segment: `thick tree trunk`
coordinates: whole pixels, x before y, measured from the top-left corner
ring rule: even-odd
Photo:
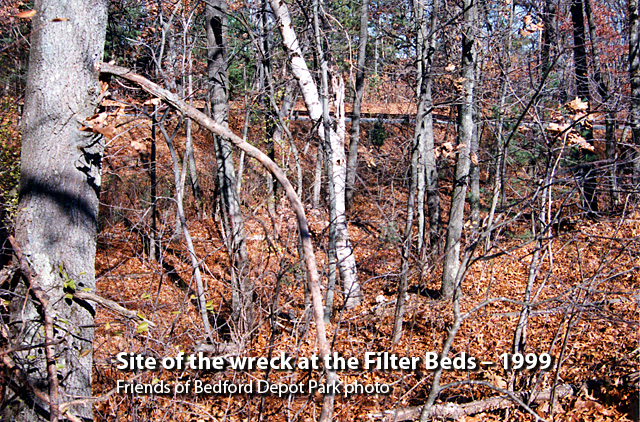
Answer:
[[[344,133],[341,129],[337,131],[332,128],[327,132],[324,125],[318,125],[318,131],[325,144],[332,146],[333,175],[329,182],[334,184],[336,199],[336,220],[331,222],[336,226],[336,253],[340,275],[342,281],[346,307],[350,308],[360,305],[362,295],[358,283],[355,259],[349,237],[346,220],[344,204],[346,177],[346,163],[344,149]],[[316,84],[312,77],[304,59],[295,33],[292,26],[288,8],[281,0],[270,0],[271,5],[278,22],[284,45],[289,57],[289,62],[293,73],[298,81],[310,118],[314,121],[319,121],[322,117],[323,109]],[[338,123],[338,127],[344,127],[344,113],[340,118],[343,123]]]
[[[353,205],[353,200],[357,167],[358,148],[360,137],[360,125],[361,107],[364,91],[365,64],[366,58],[366,50],[368,35],[368,18],[369,0],[362,0],[360,10],[360,28],[355,87],[355,96],[353,104],[352,119],[351,123],[349,152],[347,165],[346,182],[346,208],[350,210]]]
[[[457,288],[456,283],[457,274],[459,269],[459,256],[461,235],[464,222],[464,206],[469,179],[470,157],[469,152],[474,130],[473,114],[474,100],[476,52],[474,42],[475,5],[472,0],[463,0],[464,17],[462,47],[462,70],[461,75],[462,81],[462,103],[459,107],[458,118],[458,155],[450,209],[449,221],[447,231],[441,290],[441,297],[450,299]]]
[[[241,332],[249,331],[251,323],[251,306],[252,288],[248,275],[248,258],[245,237],[243,220],[236,188],[237,186],[231,146],[229,141],[218,135],[214,135],[217,165],[217,176],[221,198],[221,204],[227,237],[227,246],[231,262],[232,295],[233,319],[238,325]],[[227,55],[228,31],[227,4],[225,0],[216,0],[206,4],[206,27],[207,35],[209,92],[213,119],[218,123],[224,126],[228,126],[228,112],[229,108],[228,99],[228,62]]]
[[[12,346],[17,348],[44,344],[43,312],[58,323],[52,339],[55,345],[53,367],[59,381],[59,403],[91,396],[91,386],[94,310],[88,302],[65,300],[64,295],[75,289],[95,291],[95,257],[101,162],[104,144],[102,136],[89,130],[81,130],[84,121],[94,114],[100,87],[98,80],[99,63],[102,58],[107,16],[107,3],[102,0],[70,0],[65,2],[36,1],[34,7],[37,12],[33,19],[30,55],[23,120],[19,209],[16,222],[16,238],[37,274],[37,282],[47,295],[49,305],[42,309],[39,303],[24,299],[33,297],[23,284],[17,285],[11,305]],[[24,421],[49,420],[50,405],[32,394],[31,386],[47,393],[55,400],[56,393],[49,383],[51,378],[41,349],[37,348],[7,355],[26,377],[29,387],[14,377],[6,387],[3,420]],[[92,421],[92,407],[88,404],[72,406],[68,413]]]

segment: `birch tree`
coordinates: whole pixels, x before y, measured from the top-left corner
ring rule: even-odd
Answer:
[[[318,134],[331,149],[331,156],[333,173],[330,182],[334,185],[335,193],[335,203],[331,201],[330,206],[335,207],[335,220],[330,223],[335,224],[336,236],[336,245],[335,249],[340,276],[343,284],[343,293],[345,297],[345,307],[350,308],[360,305],[361,299],[361,292],[357,277],[356,263],[347,227],[345,208],[346,164],[344,140],[344,133],[340,134],[331,126],[326,130],[325,125],[321,124],[318,127]],[[289,64],[302,92],[303,98],[310,117],[315,122],[319,122],[322,117],[323,110],[317,85],[312,76],[302,54],[298,40],[292,25],[288,8],[282,0],[270,0],[271,6],[278,21],[278,25],[289,60]],[[345,124],[338,122],[338,127]]]

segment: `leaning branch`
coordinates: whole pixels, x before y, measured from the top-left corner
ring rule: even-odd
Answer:
[[[219,124],[195,108],[187,104],[176,95],[128,69],[106,63],[101,63],[101,72],[121,77],[137,84],[145,91],[165,101],[188,117],[215,134],[228,139],[236,146],[260,162],[266,169],[270,171],[282,186],[296,215],[301,239],[303,256],[308,278],[308,285],[311,292],[318,347],[321,357],[329,356],[330,348],[326,335],[323,313],[322,298],[316,260],[303,205],[293,187],[280,167],[264,153],[244,140],[229,129]]]

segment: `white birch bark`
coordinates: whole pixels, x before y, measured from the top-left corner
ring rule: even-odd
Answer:
[[[343,285],[343,292],[345,296],[345,306],[349,308],[357,306],[361,303],[361,293],[358,281],[355,260],[347,228],[345,211],[346,159],[344,148],[345,131],[344,126],[344,108],[339,115],[338,131],[331,129],[326,133],[323,125],[318,125],[318,134],[332,148],[333,177],[330,183],[334,184],[336,195],[336,217],[335,222],[337,234],[336,249],[339,270]],[[310,118],[314,121],[320,120],[322,116],[322,106],[317,86],[311,74],[303,57],[298,40],[292,26],[289,12],[287,6],[280,0],[270,0],[271,6],[278,21],[278,24],[289,59],[291,69],[299,84]],[[343,93],[340,101],[344,102],[344,81],[342,87]]]

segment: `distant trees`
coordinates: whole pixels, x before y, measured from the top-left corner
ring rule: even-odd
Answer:
[[[74,291],[95,291],[95,259],[99,193],[101,182],[101,163],[104,144],[103,135],[93,130],[91,121],[102,87],[97,78],[102,58],[107,17],[107,2],[102,0],[74,0],[65,2],[35,2],[28,73],[23,118],[19,209],[15,225],[15,251],[24,254],[21,268],[23,279],[12,290],[11,304],[9,348],[11,352],[3,356],[4,365],[12,376],[6,385],[2,419],[18,421],[59,420],[66,414],[90,421],[93,413],[91,403],[63,405],[72,401],[91,398],[92,360],[95,309],[93,303],[73,298]]]

